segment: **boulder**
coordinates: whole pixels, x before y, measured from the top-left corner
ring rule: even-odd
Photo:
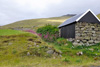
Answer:
[[[54,52],[54,50],[48,50],[47,53],[49,54],[53,54]]]

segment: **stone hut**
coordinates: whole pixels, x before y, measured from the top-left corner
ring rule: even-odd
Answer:
[[[74,45],[86,45],[84,44],[89,45],[93,45],[100,42],[100,21],[96,15],[89,9],[90,10],[88,10],[84,13],[80,14],[70,18],[60,25],[58,26],[60,33],[60,35],[59,33],[60,37],[62,37],[66,38],[71,41],[72,41]]]

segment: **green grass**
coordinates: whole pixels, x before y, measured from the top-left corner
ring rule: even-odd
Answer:
[[[62,61],[63,61],[69,64],[77,66],[77,64],[80,65],[85,66],[89,66],[94,64],[94,63],[98,63],[100,59],[100,43],[97,44],[92,46],[73,46],[71,42],[66,43],[69,45],[57,46],[59,45],[54,44],[55,49],[58,50],[62,51]],[[77,53],[80,52],[81,52],[82,50],[83,54],[82,56],[78,56]],[[97,65],[98,65],[100,64],[95,64]],[[51,44],[52,46],[52,43]]]
[[[14,35],[23,34],[27,32],[18,31],[16,30],[4,29],[0,29],[0,36],[9,35]]]
[[[45,42],[39,37],[36,35],[31,34],[29,33],[25,33],[25,31],[23,35],[23,33],[18,33],[17,35],[15,34],[10,35],[8,34],[2,36],[1,34],[0,37],[0,66],[5,67],[42,67],[40,66],[45,67],[66,67],[67,64],[68,67],[75,66],[86,66],[95,65],[99,65],[99,61],[100,57],[99,59],[100,54],[98,50],[100,50],[100,44],[98,44],[94,46],[73,46],[71,42],[67,42],[68,45],[59,46],[53,43],[49,43]],[[63,52],[61,53],[62,57],[49,55],[45,52],[48,50],[48,46],[49,47],[58,52],[59,51]],[[76,53],[80,51],[84,52],[82,56],[77,56]],[[27,56],[27,52],[30,52],[30,56]],[[5,34],[8,31],[4,30]],[[35,42],[37,46],[38,44],[38,47],[34,45]],[[13,30],[9,30],[9,33],[11,31],[15,31]],[[91,50],[89,49],[93,49],[93,53]],[[57,58],[54,58],[55,57]],[[95,64],[96,63],[98,64]]]

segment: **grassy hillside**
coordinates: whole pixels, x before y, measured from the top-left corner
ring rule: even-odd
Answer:
[[[100,64],[100,45],[99,43],[93,46],[73,46],[71,42],[68,41],[67,44],[60,46],[55,43],[50,43],[43,41],[40,37],[35,34],[33,34],[21,31],[14,30],[8,29],[0,29],[0,66],[3,67],[76,67],[82,66],[86,67],[94,65],[100,65],[99,62]],[[2,28],[29,28],[34,29],[36,30],[37,28],[46,24],[58,25],[65,21],[65,20],[70,17],[55,17],[51,18],[35,19],[19,21],[8,25],[3,26]],[[54,51],[53,54],[48,54],[47,52],[48,50],[52,50]],[[83,52],[83,55],[77,55],[78,52]]]
[[[0,36],[9,35],[13,35],[24,34],[25,32],[13,30],[7,29],[0,29]]]
[[[69,15],[68,17],[66,16],[62,17],[58,17],[46,18],[36,19],[24,20],[20,21],[10,24],[3,26],[3,28],[28,28],[37,29],[39,27],[47,24],[58,25],[65,21],[65,20],[69,18]]]
[[[57,59],[57,60],[52,58],[52,57],[56,57],[56,56],[52,54],[48,54],[47,52],[49,49],[55,51],[53,52],[59,53],[59,52],[55,50],[52,46],[50,46],[46,43],[39,37],[36,35],[30,33],[26,33],[21,31],[12,30],[4,29],[6,30],[2,29],[4,30],[0,30],[0,67],[33,67],[44,65],[43,67],[46,66],[44,67],[48,67],[43,64],[42,63],[47,63],[47,61],[49,61],[48,64],[50,63],[54,63],[52,62],[57,61],[61,59]],[[55,63],[59,63],[61,62],[57,62]],[[17,34],[17,35],[15,34],[16,32]],[[41,61],[41,65],[40,64]]]
[[[63,16],[61,17],[56,17],[48,18],[34,19],[24,20],[15,22],[1,27],[4,28],[29,28],[30,30],[30,28],[35,30],[39,27],[47,24],[56,25],[57,26],[64,22],[65,20],[73,16]],[[96,15],[100,18],[100,14]]]
[[[0,32],[2,31],[6,33],[5,35],[0,34],[0,66],[3,67],[67,67],[65,66],[69,67],[76,66],[76,67],[80,66],[97,65],[99,65],[99,61],[100,57],[99,59],[100,53],[99,54],[100,44],[95,45],[97,46],[86,47],[88,46],[83,47],[83,46],[74,47],[71,42],[67,42],[67,45],[59,46],[56,45],[58,44],[44,42],[41,38],[36,35],[29,33],[27,33],[20,31],[20,34],[19,31],[16,31],[17,35],[15,33],[7,34],[9,32],[13,32],[11,31],[15,32],[15,30],[0,30]],[[47,54],[48,49],[49,50],[53,50],[54,52],[54,54]],[[82,51],[83,53],[83,55],[81,56],[79,56],[75,53]],[[62,53],[61,56],[59,55],[59,51],[63,52]],[[88,62],[87,60],[88,58]]]
[[[97,15],[100,20],[100,14]]]

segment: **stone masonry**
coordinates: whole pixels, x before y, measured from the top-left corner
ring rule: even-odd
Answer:
[[[87,45],[88,46],[93,45],[100,42],[100,24],[94,23],[96,24],[84,22],[77,22],[75,25],[75,39],[67,39],[71,41],[72,41],[74,45]]]

